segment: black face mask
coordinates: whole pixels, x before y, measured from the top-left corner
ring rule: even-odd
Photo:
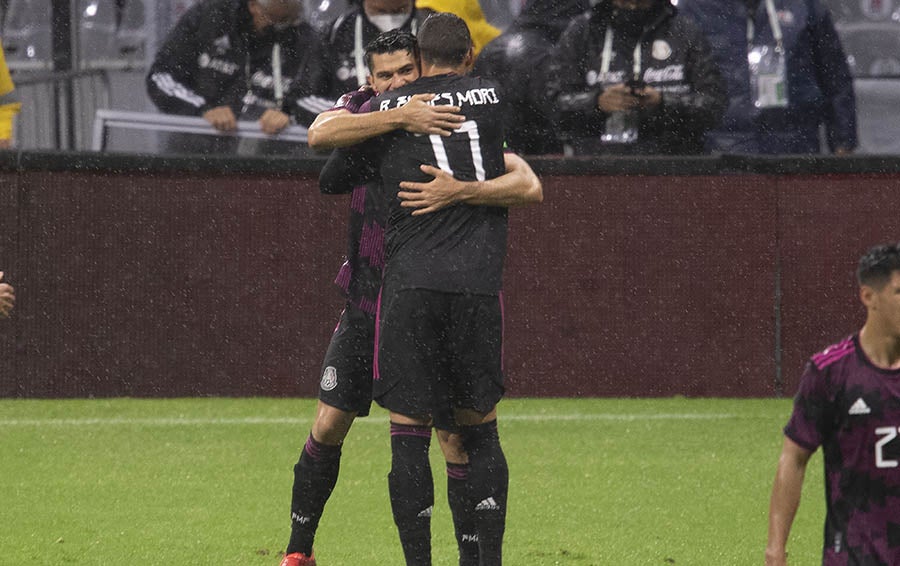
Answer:
[[[611,17],[611,21],[614,29],[628,35],[636,36],[640,35],[646,25],[650,24],[656,13],[656,7],[644,9],[626,9],[614,8]]]

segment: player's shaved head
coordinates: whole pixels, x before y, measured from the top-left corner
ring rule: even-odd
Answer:
[[[895,271],[900,271],[900,244],[883,244],[872,247],[860,258],[857,271],[857,279],[860,285],[864,285],[878,289],[882,288],[891,278],[891,274]]]
[[[422,25],[417,36],[419,48],[423,64],[429,64],[439,66],[454,67],[463,64],[473,45],[470,33],[465,21],[454,14],[437,12],[430,15]]]

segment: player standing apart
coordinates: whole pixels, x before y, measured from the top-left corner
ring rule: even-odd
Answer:
[[[799,502],[807,464],[813,452],[822,445],[825,466],[826,514],[822,566],[895,566],[900,564],[900,402],[900,246],[892,244],[873,247],[860,259],[857,274],[860,299],[867,309],[866,323],[859,332],[813,356],[806,366],[794,404],[793,414],[784,430],[785,436],[776,474],[770,503],[768,544],[765,552],[767,566],[787,565],[786,542]]]

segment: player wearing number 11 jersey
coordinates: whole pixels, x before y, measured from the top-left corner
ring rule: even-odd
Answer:
[[[461,181],[487,181],[505,173],[502,119],[504,104],[498,88],[491,81],[466,75],[474,59],[469,29],[459,17],[448,13],[435,13],[424,22],[418,34],[422,73],[418,81],[373,98],[372,110],[379,111],[400,107],[417,94],[434,94],[433,103],[458,106],[466,121],[448,137],[394,132],[383,136],[363,150],[380,175],[389,217],[385,237],[385,264],[376,338],[374,399],[390,411],[392,459],[389,486],[393,513],[408,566],[430,566],[431,471],[428,456],[429,427],[433,425],[442,440],[456,432],[463,442],[463,460],[447,470],[449,478],[460,480],[461,489],[448,494],[456,525],[471,524],[475,531],[469,538],[479,546],[472,562],[460,555],[460,563],[500,566],[505,522],[508,472],[497,429],[495,405],[503,395],[501,285],[507,233],[507,208],[457,203],[428,214],[415,214],[401,197],[401,182],[426,183],[431,178],[424,166],[437,167]]]
[[[784,430],[785,439],[771,498],[766,565],[781,566],[787,564],[785,548],[788,533],[799,503],[804,473],[809,456],[822,445],[825,465],[826,507],[825,536],[822,565],[827,566],[895,566],[900,564],[900,248],[896,245],[875,246],[860,260],[858,273],[861,300],[867,309],[867,320],[860,332],[811,357],[802,377],[792,416]],[[793,564],[807,563],[800,559]]]
[[[499,117],[504,108],[498,89],[491,80],[449,73],[421,78],[407,86],[383,94],[372,102],[373,110],[384,110],[403,105],[415,93],[436,93],[435,103],[459,106],[466,119],[450,137],[434,135],[427,136],[395,132],[380,140],[380,172],[390,208],[385,245],[389,263],[385,272],[383,285],[395,288],[421,288],[447,292],[458,292],[497,295],[502,285],[501,278],[506,249],[507,213],[506,208],[462,205],[449,207],[435,214],[413,216],[397,196],[402,181],[426,182],[431,177],[419,169],[422,164],[434,165],[463,181],[481,181],[497,177],[505,172],[502,122]]]

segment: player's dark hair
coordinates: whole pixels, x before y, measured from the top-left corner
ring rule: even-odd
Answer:
[[[469,30],[464,20],[451,13],[436,12],[430,15],[423,23],[418,33],[418,43],[423,63],[454,67],[463,63],[473,44]]]
[[[376,54],[380,55],[400,51],[404,51],[412,55],[418,64],[419,49],[416,37],[410,33],[399,29],[394,29],[380,34],[366,46],[365,54],[368,67],[372,72],[373,63],[372,56]]]
[[[895,271],[900,271],[900,243],[877,245],[871,248],[860,258],[857,270],[857,279],[860,285],[865,285],[880,289],[890,280],[891,274]]]

